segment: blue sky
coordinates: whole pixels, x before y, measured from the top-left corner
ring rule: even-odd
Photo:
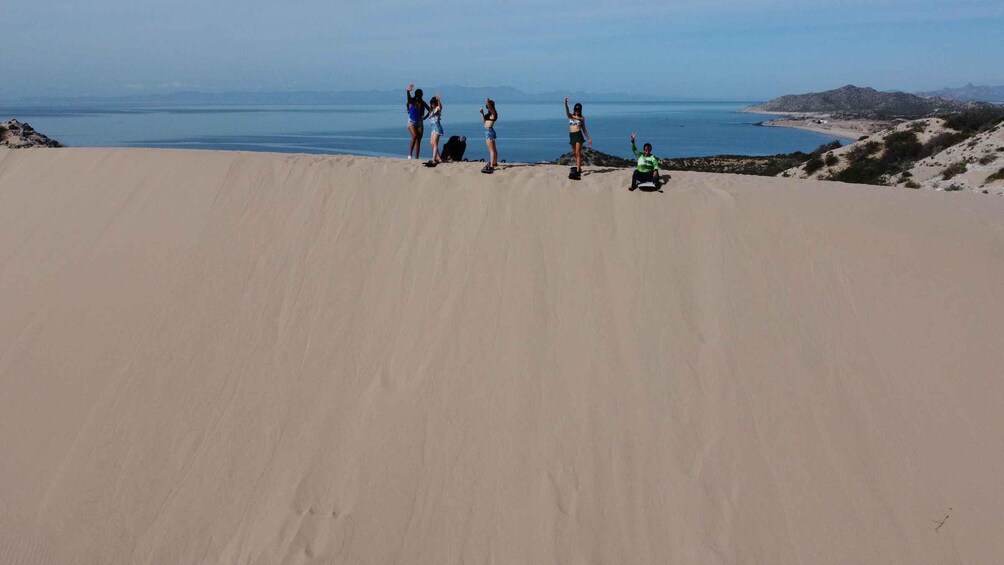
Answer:
[[[762,100],[783,94],[827,89],[849,84],[914,92],[965,83],[1004,85],[1004,0],[956,2],[881,0],[748,0],[685,0],[661,3],[589,0],[545,2],[514,0],[491,2],[436,1],[407,3],[372,0],[353,2],[305,0],[288,5],[265,0],[107,0],[88,2],[45,0],[4,0],[0,16],[0,98],[45,95],[103,95],[180,90],[332,90],[400,87],[412,81],[420,85],[513,86],[527,91],[580,90],[598,92],[646,91],[682,99]]]

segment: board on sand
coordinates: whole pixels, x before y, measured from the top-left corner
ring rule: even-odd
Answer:
[[[638,184],[636,188],[645,191],[655,191],[660,188],[653,182],[643,182]]]
[[[581,175],[579,170],[575,167],[571,167],[570,172],[568,178],[572,180],[581,180]]]

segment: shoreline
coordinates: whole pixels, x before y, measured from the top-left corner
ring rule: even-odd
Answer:
[[[832,114],[817,112],[765,112],[740,109],[739,112],[779,117],[760,122],[754,125],[766,127],[778,127],[796,129],[834,136],[844,140],[857,141],[863,136],[871,135],[893,126],[892,122],[866,118],[849,119],[833,118]]]

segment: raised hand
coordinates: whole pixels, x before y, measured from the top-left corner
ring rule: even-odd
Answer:
[[[569,97],[567,96],[565,96],[564,98],[564,102],[566,103],[566,106],[569,100]]]
[[[632,143],[635,142],[636,137],[635,133],[632,133],[630,137],[630,139]]]
[[[412,83],[408,85],[407,90],[409,92],[413,90],[414,88],[414,84]]]

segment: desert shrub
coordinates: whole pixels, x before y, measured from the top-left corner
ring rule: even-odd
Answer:
[[[997,159],[997,155],[989,153],[982,156],[977,162],[981,165],[989,165]]]
[[[905,187],[908,188],[913,189],[917,189],[921,188],[921,185],[916,182],[912,180],[910,180],[905,183]]]
[[[880,179],[885,172],[885,165],[879,161],[874,159],[864,158],[852,163],[846,168],[833,175],[833,180],[844,182],[862,184],[883,184]]]
[[[928,156],[936,154],[966,139],[967,135],[957,132],[943,132],[934,136],[923,145],[923,155]]]
[[[1004,108],[998,107],[984,107],[951,114],[944,117],[946,127],[961,132],[971,134],[981,131],[986,131],[994,128],[1004,120]]]
[[[942,189],[946,192],[957,191],[962,191],[963,187],[957,184],[952,184],[949,186]]]
[[[927,122],[916,122],[910,125],[909,130],[917,133],[921,133],[925,130],[927,126]]]
[[[885,142],[885,152],[882,158],[891,163],[902,163],[912,161],[920,158],[923,153],[923,146],[918,140],[916,133],[912,131],[904,131],[902,132],[896,132],[886,137]]]
[[[824,166],[824,161],[819,157],[817,156],[812,158],[805,163],[804,169],[806,173],[810,175],[814,173],[820,169]]]
[[[841,148],[842,146],[841,142],[835,139],[834,141],[820,146],[812,152],[812,155],[818,156],[833,150]]]
[[[846,156],[849,162],[854,163],[860,161],[877,152],[881,149],[882,144],[874,140],[866,143],[854,146],[847,152]]]
[[[905,171],[901,173],[901,178],[906,179],[906,178],[910,178],[913,176],[911,172],[907,171]]]
[[[1004,180],[1004,166],[1001,169],[987,177],[986,182],[994,182],[1000,180]]]
[[[867,139],[871,136],[867,135],[862,135],[864,136],[859,137],[857,141],[862,141]]]
[[[1000,152],[1004,152],[1004,146],[1003,146],[996,148],[996,151]]]
[[[967,169],[967,165],[964,161],[960,161],[952,164],[947,167],[942,173],[942,178],[947,181],[959,174],[965,173]]]
[[[831,154],[833,153],[828,153],[826,156],[824,161],[826,166],[830,167],[834,166],[838,164],[840,160],[838,156]]]

